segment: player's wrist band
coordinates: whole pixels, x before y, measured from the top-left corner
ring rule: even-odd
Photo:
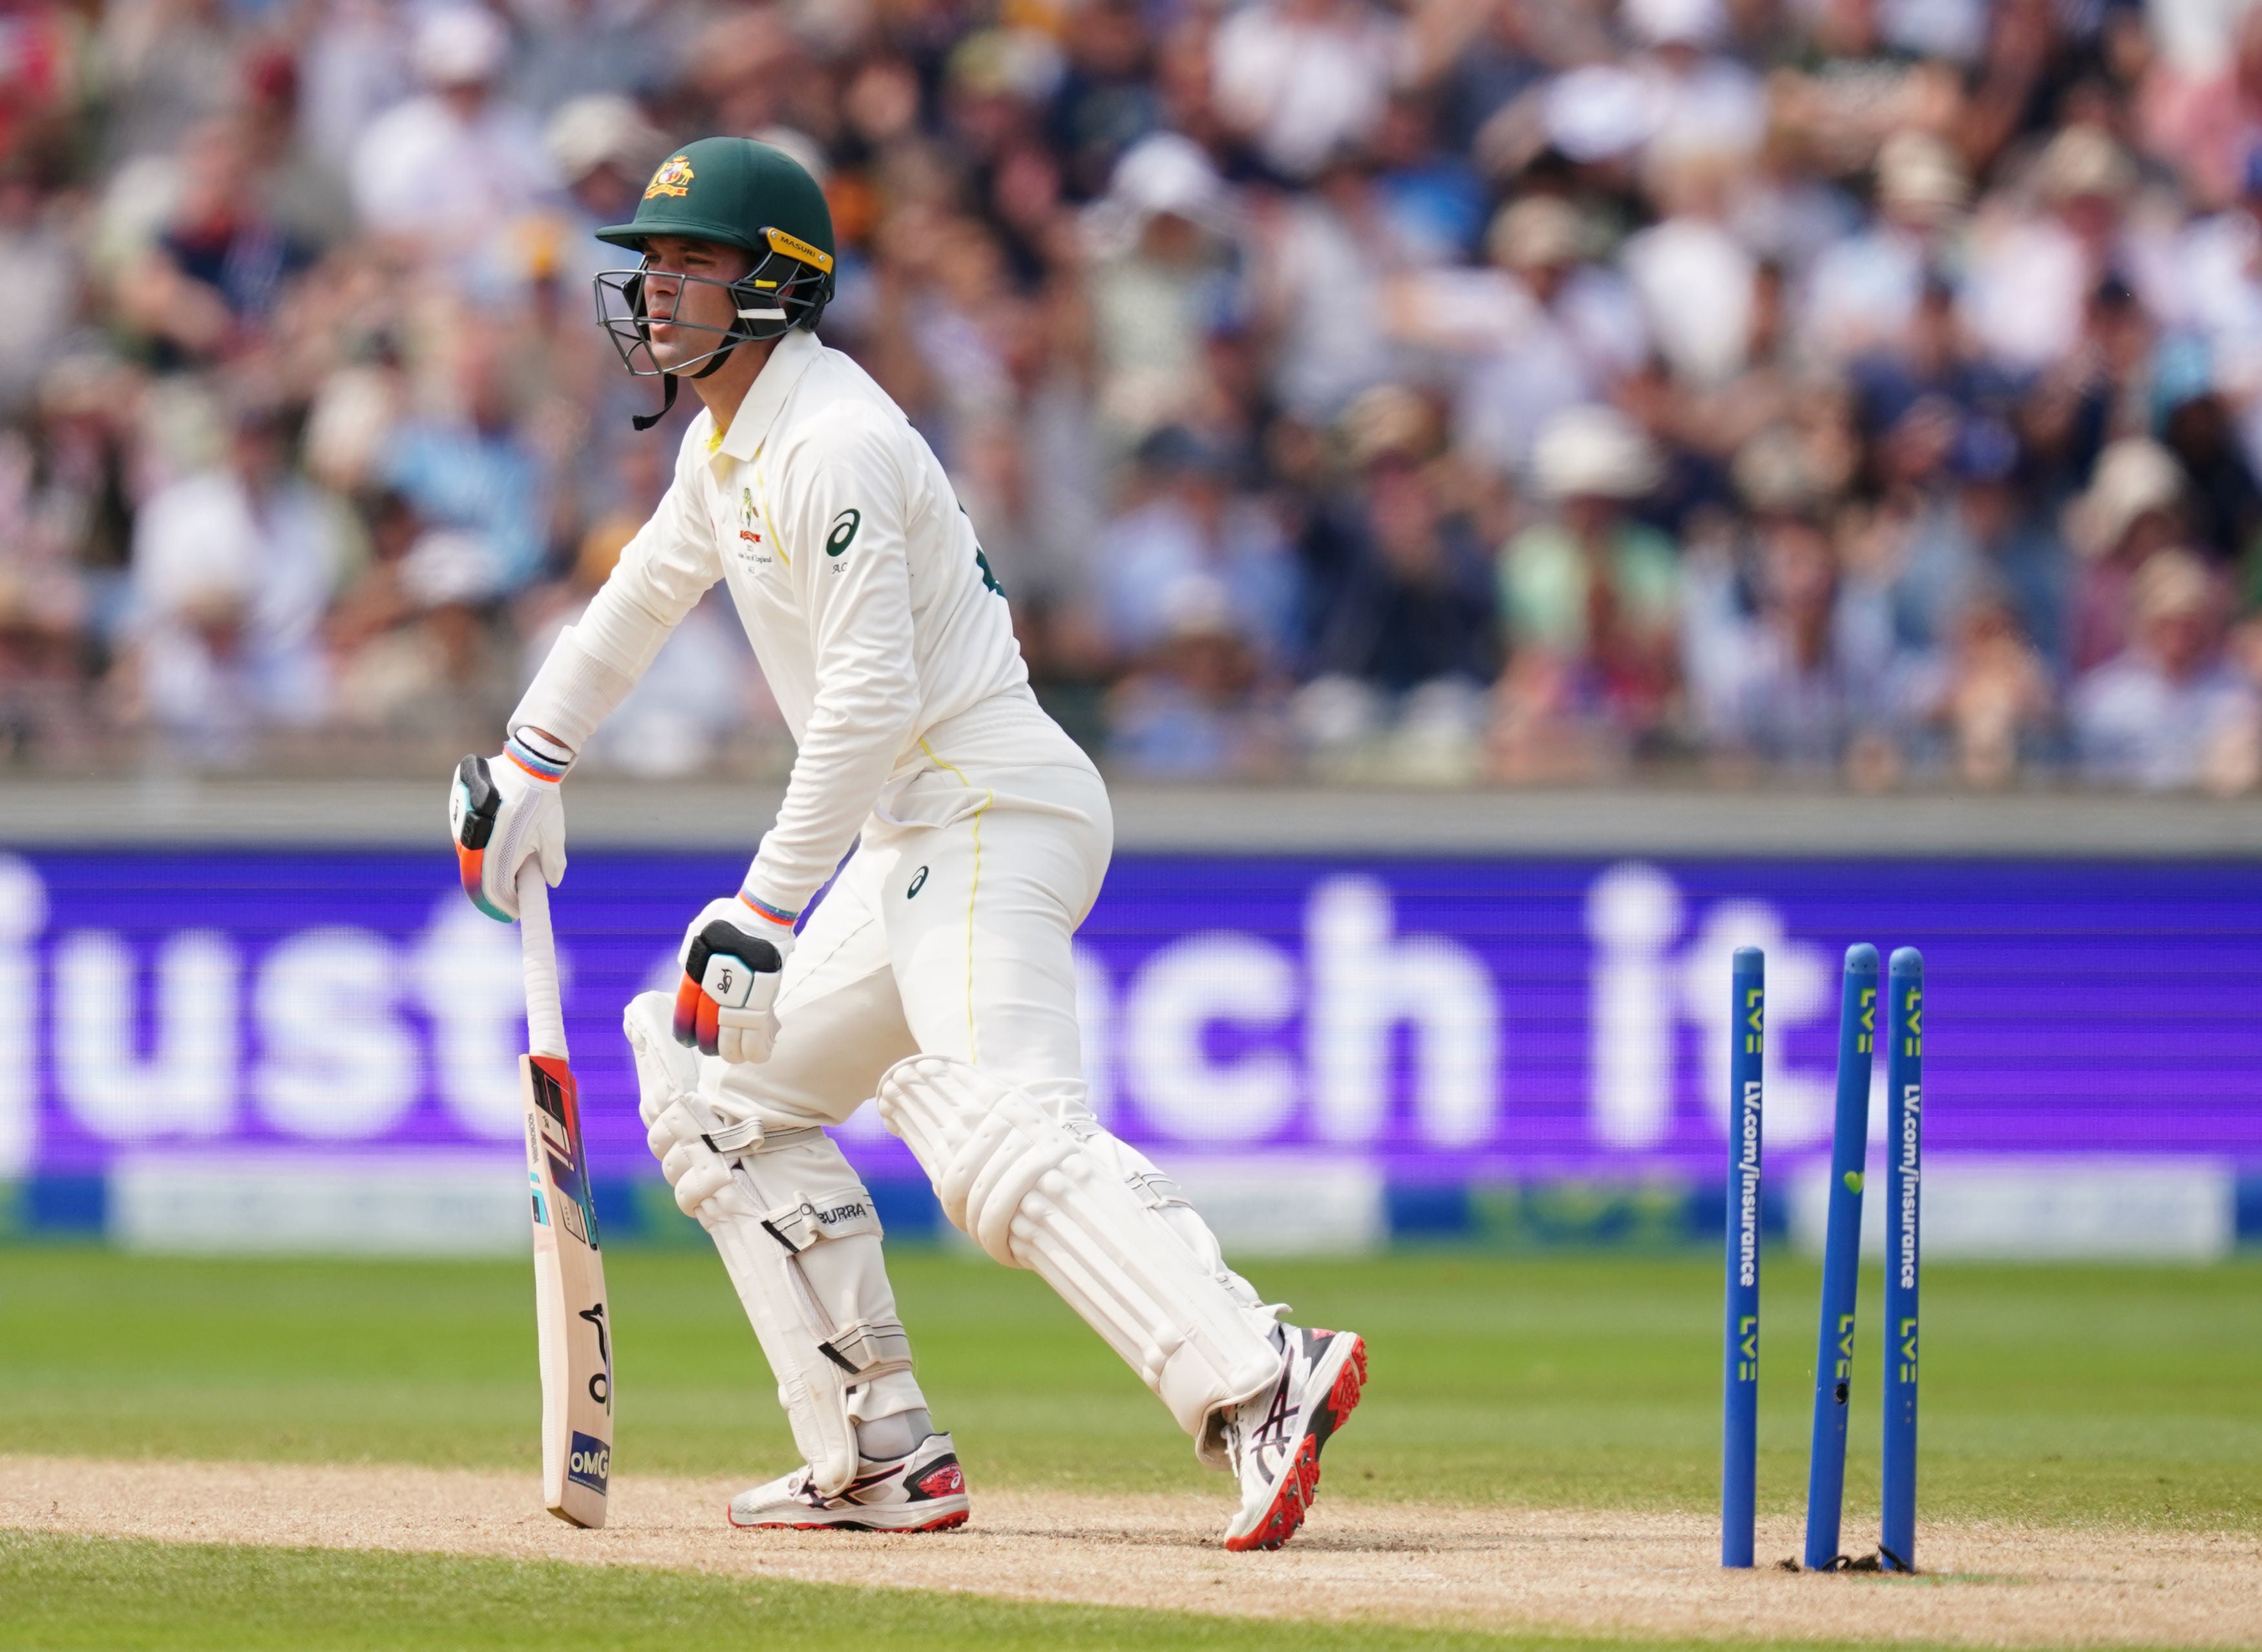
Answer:
[[[561,782],[573,765],[575,754],[562,744],[528,725],[511,731],[506,741],[505,751],[514,762],[536,778],[552,783]]]
[[[760,900],[742,889],[738,895],[739,900],[764,917],[777,924],[789,928],[798,920],[799,913],[777,908]]]

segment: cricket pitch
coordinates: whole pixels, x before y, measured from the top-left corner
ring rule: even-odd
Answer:
[[[1982,1646],[2254,1646],[2262,1630],[2262,1543],[2251,1534],[1927,1524],[1922,1575],[1913,1578],[1722,1572],[1713,1562],[1716,1534],[1709,1519],[1677,1514],[1319,1502],[1303,1534],[1278,1554],[1233,1556],[1216,1547],[1222,1503],[1184,1496],[1018,1490],[976,1496],[974,1523],[959,1533],[913,1537],[729,1531],[721,1512],[733,1484],[634,1475],[614,1481],[610,1523],[601,1532],[573,1531],[544,1513],[530,1475],[429,1468],[115,1461],[0,1455],[0,1528],[176,1541],[450,1554],[610,1565],[1293,1620],[1663,1638],[1912,1641]],[[1796,1550],[1795,1522],[1761,1520],[1763,1562]]]

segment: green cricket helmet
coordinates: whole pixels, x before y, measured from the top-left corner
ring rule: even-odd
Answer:
[[[710,333],[714,347],[672,367],[662,367],[652,350],[645,291],[649,259],[634,270],[602,272],[595,278],[598,318],[630,372],[666,378],[661,413],[633,421],[640,430],[656,423],[675,400],[678,374],[702,378],[718,371],[738,344],[775,339],[796,326],[813,329],[833,293],[835,257],[832,218],[821,188],[804,168],[781,149],[746,138],[712,137],[692,142],[663,162],[649,182],[632,220],[595,232],[607,243],[642,252],[649,237],[678,236],[735,247],[753,256],[748,273],[730,283],[671,273],[671,280],[726,287],[737,318],[727,328],[676,323],[682,330]]]

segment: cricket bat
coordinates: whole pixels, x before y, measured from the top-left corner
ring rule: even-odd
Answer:
[[[530,1051],[519,1063],[532,1230],[538,1359],[542,1391],[541,1454],[545,1507],[557,1517],[582,1527],[602,1527],[606,1517],[612,1430],[611,1337],[599,1239],[574,1078],[570,1069],[547,888],[537,862],[529,862],[516,880]],[[484,912],[503,918],[481,895],[481,865],[499,813],[500,797],[485,760],[474,755],[461,761],[450,791],[450,813],[465,890]]]
[[[522,1094],[531,1208],[538,1354],[543,1394],[541,1438],[544,1504],[551,1513],[580,1527],[602,1527],[606,1517],[612,1432],[612,1370],[607,1295],[575,1083],[569,1067],[546,886],[538,865],[528,864],[517,884],[530,1052],[521,1058]]]

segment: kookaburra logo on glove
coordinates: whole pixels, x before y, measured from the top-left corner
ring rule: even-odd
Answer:
[[[775,1020],[772,1009],[783,967],[783,953],[778,941],[753,934],[724,918],[713,918],[695,929],[688,938],[674,1006],[672,1030],[679,1042],[733,1062],[766,1060],[774,1036]]]

